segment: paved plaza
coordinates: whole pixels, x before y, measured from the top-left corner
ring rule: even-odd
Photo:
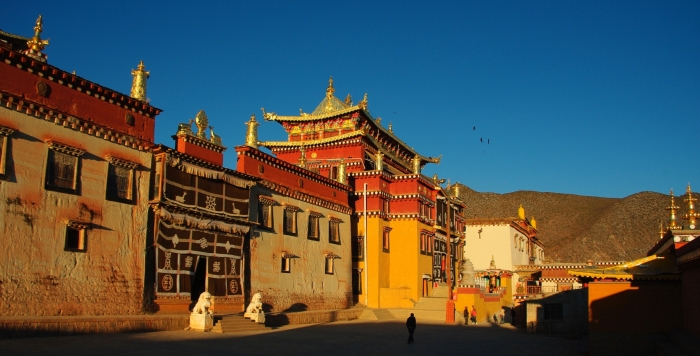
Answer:
[[[415,344],[407,344],[407,329],[402,321],[357,321],[307,325],[286,326],[264,332],[219,334],[181,331],[117,334],[102,334],[56,337],[42,337],[0,340],[0,355],[37,355],[58,354],[75,356],[86,355],[217,355],[235,354],[240,355],[417,355],[439,354],[464,355],[577,355],[581,344],[580,339],[543,335],[532,335],[508,325],[487,324],[472,326],[460,326],[440,324],[426,324],[419,321],[415,336]]]

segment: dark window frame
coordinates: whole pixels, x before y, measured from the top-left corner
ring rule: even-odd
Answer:
[[[330,220],[329,221],[329,243],[336,244],[340,245],[341,243],[340,222],[340,221],[332,219]]]

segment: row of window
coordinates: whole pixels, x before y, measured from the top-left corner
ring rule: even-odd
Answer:
[[[49,140],[47,144],[49,144],[44,183],[44,189],[72,194],[79,194],[80,160],[85,151]],[[108,163],[106,189],[106,199],[119,202],[134,203],[134,180],[135,170],[138,164],[133,162],[107,156]],[[0,143],[1,158],[0,165],[1,174],[5,174],[7,136],[4,136]]]
[[[283,255],[281,259],[281,273],[292,273],[292,260],[297,257],[293,255]],[[339,257],[335,255],[326,255],[325,258],[325,265],[324,269],[326,274],[334,274],[335,271],[334,266],[334,260]]]
[[[298,236],[298,213],[300,209],[295,207],[285,206],[283,213],[283,232],[287,235]],[[270,230],[274,230],[273,213],[273,205],[259,200],[259,208],[258,221],[261,227]],[[307,238],[311,240],[320,241],[321,234],[320,219],[321,215],[311,211],[308,216],[308,221]],[[328,220],[328,242],[336,244],[341,244],[340,227],[340,220],[332,218]]]

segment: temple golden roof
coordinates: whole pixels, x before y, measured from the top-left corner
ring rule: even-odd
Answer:
[[[574,276],[598,279],[640,280],[671,279],[680,279],[675,263],[673,259],[661,257],[656,255],[652,255],[619,265],[611,267],[604,267],[590,268],[575,270],[569,270],[567,273]]]

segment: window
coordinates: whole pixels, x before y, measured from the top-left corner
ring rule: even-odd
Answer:
[[[544,303],[543,306],[544,316],[544,320],[563,320],[563,303]]]
[[[282,273],[290,273],[291,271],[291,257],[284,255],[281,260],[282,261],[281,270]]]
[[[284,212],[284,233],[290,235],[297,235],[297,211],[299,211],[299,208],[292,206],[286,206]]]
[[[427,252],[425,253],[429,254],[432,253],[433,240],[433,236],[427,235],[426,240],[427,248]]]
[[[342,221],[336,218],[331,217],[329,223],[329,241],[330,243],[339,244],[341,243],[340,234],[340,224]]]
[[[338,167],[336,166],[332,166],[329,173],[329,178],[333,180],[337,180],[338,178]]]
[[[425,233],[421,233],[420,236],[420,250],[421,254],[425,254],[427,250],[426,242],[427,236]]]
[[[65,228],[65,238],[64,251],[84,252],[88,251],[87,250],[86,231],[89,226],[89,223],[76,221],[67,221]]]
[[[45,189],[52,190],[68,193],[77,193],[79,165],[79,157],[83,155],[85,151],[80,149],[67,146],[50,140],[46,142],[49,146],[49,151],[46,174]]]
[[[326,256],[325,263],[325,274],[334,274],[334,259],[339,257],[338,256],[330,254]]]
[[[389,201],[387,200],[382,200],[382,212],[385,214],[389,214]]]
[[[352,238],[352,253],[353,259],[360,260],[363,258],[364,246],[363,247],[364,241],[364,237],[362,236],[357,236]]]
[[[354,268],[353,267],[352,274],[352,280],[353,294],[361,294],[362,292],[362,278],[361,273],[362,269]]]
[[[110,156],[105,157],[109,162],[107,180],[107,194],[106,198],[109,200],[127,202],[133,202],[133,198],[134,170],[138,167],[137,163],[132,162],[114,157]]]
[[[273,207],[277,202],[269,196],[259,195],[258,200],[258,222],[262,228],[273,230]]]
[[[382,243],[383,252],[389,252],[390,242],[390,233],[391,229],[389,228],[385,228],[383,232],[383,236]]]
[[[8,141],[8,136],[12,134],[15,131],[12,129],[0,126],[0,178],[4,178],[6,175],[6,166]]]
[[[308,239],[315,240],[319,240],[320,235],[319,232],[319,217],[316,215],[311,214],[309,215],[308,226]]]

